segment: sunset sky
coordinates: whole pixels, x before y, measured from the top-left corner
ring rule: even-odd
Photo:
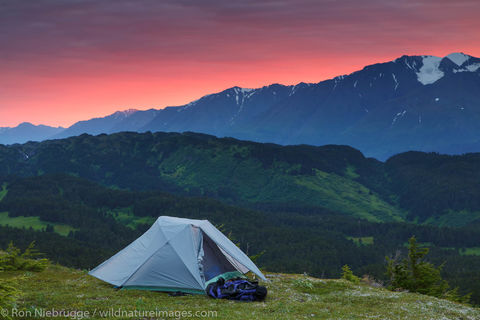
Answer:
[[[350,73],[369,64],[391,60],[405,54],[413,55],[428,54],[441,56],[460,51],[480,58],[480,0],[395,0],[254,0],[219,1],[214,0],[0,0],[0,126],[14,126],[25,121],[40,124],[68,126],[74,122],[130,108],[145,109],[184,104],[203,95],[236,85],[251,88],[275,83],[294,84],[301,82],[317,82],[342,74]]]

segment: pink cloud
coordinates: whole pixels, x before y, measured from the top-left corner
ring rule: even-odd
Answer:
[[[279,1],[222,1],[218,0],[188,1],[125,0],[83,1],[50,0],[20,1],[0,0],[0,125],[14,125],[25,120],[39,123],[69,125],[75,120],[106,114],[122,107],[148,108],[182,104],[201,95],[235,85],[254,87],[276,82],[288,84],[304,81],[315,82],[340,74],[349,73],[368,64],[393,59],[404,54],[428,54],[443,55],[460,50],[480,57],[480,21],[476,16],[480,8],[479,1],[468,0],[380,1],[289,0]]]

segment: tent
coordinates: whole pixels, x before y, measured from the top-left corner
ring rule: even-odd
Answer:
[[[207,220],[199,220],[161,216],[156,221],[143,235],[113,256],[88,273],[93,276],[118,287],[162,291],[178,291],[192,293],[204,293],[208,281],[221,274],[236,271],[244,274],[250,271],[257,275],[260,279],[266,280],[263,274],[249,258],[222,233]]]

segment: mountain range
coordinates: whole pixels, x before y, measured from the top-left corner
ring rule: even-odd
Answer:
[[[24,122],[15,127],[0,127],[0,143],[5,144],[24,143],[30,141],[40,141],[48,139],[64,131],[66,128],[58,127],[54,127],[43,125],[34,125],[28,122]]]
[[[17,128],[0,128],[0,143],[7,144],[71,137],[84,133],[95,134],[129,131],[143,132],[150,131],[180,132],[191,131],[260,142],[270,142],[284,145],[297,144],[323,145],[328,144],[350,145],[360,150],[367,156],[383,160],[395,154],[409,150],[430,151],[452,154],[480,151],[480,59],[461,53],[453,53],[444,57],[426,56],[404,56],[389,62],[370,65],[357,72],[317,83],[301,83],[289,86],[275,84],[255,89],[233,87],[218,93],[207,95],[186,105],[141,111],[132,109],[115,113],[106,117],[77,122],[68,128],[33,127],[24,123]]]

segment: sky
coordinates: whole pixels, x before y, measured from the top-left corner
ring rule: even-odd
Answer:
[[[366,65],[392,60],[403,55],[430,55],[444,56],[453,52],[461,52],[480,57],[480,1],[472,0],[264,0],[0,0],[0,126],[15,126],[22,122],[66,127],[77,121],[110,114],[118,110],[159,108],[185,104],[206,94],[217,92],[236,85],[250,89],[274,83],[291,84],[302,82],[317,82],[361,69]]]

